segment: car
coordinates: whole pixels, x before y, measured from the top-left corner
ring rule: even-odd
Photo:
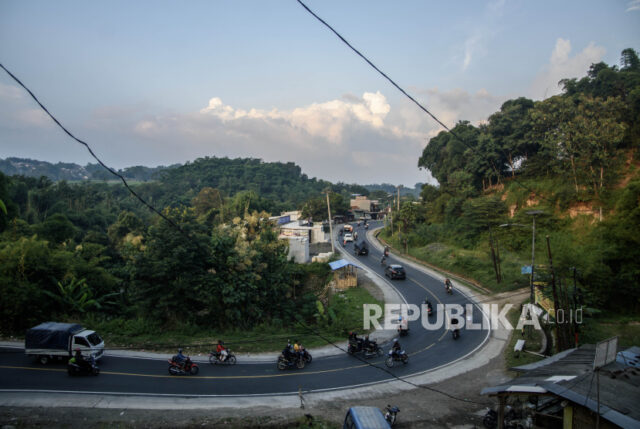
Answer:
[[[367,247],[366,242],[362,242],[359,244],[354,242],[354,251],[357,256],[367,256],[369,252]]]
[[[386,276],[393,280],[394,279],[406,279],[406,273],[403,266],[395,264],[391,264],[393,265],[388,265],[385,269],[385,276]]]
[[[354,235],[350,233],[346,233],[344,236],[344,241],[347,242],[352,242],[354,241],[353,236]]]

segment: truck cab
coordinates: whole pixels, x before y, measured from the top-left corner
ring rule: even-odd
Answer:
[[[70,349],[72,352],[79,348],[83,355],[87,357],[91,355],[98,361],[103,355],[104,351],[104,340],[94,331],[85,329],[73,335],[71,339],[72,343]]]

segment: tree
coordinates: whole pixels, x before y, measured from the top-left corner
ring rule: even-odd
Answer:
[[[501,175],[504,163],[508,163],[510,167],[511,175],[514,176],[517,169],[517,163],[519,159],[524,158],[536,151],[536,143],[524,138],[531,128],[528,112],[534,107],[533,101],[523,97],[517,99],[506,101],[501,107],[500,111],[490,116],[487,131],[493,139],[498,150],[493,150],[494,156],[492,168],[496,169],[496,175]],[[503,156],[495,156],[496,151]]]
[[[635,50],[631,48],[627,48],[622,51],[620,63],[621,63],[621,69],[624,71],[640,71],[640,60]]]

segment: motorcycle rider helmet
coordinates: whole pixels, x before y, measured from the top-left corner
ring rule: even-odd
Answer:
[[[183,349],[182,351],[182,348],[179,348],[178,351],[178,353],[182,353]]]

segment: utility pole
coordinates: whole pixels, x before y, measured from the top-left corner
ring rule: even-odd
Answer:
[[[551,253],[549,236],[547,234],[546,239],[549,261],[550,268],[551,272],[552,290],[554,302],[554,312],[556,329],[557,345],[557,352],[561,352],[565,349],[564,340],[564,334],[561,330],[559,325],[558,318],[559,305],[558,296],[556,288],[555,275],[552,262],[552,255]]]
[[[542,214],[544,212],[540,210],[533,210],[526,213],[532,215],[533,219],[532,234],[532,259],[531,266],[530,289],[530,299],[531,305],[535,305],[534,282],[534,275],[535,253],[535,219],[536,215]]]
[[[329,194],[330,190],[326,190],[326,194],[328,211],[328,216],[329,216],[328,220],[330,228],[330,238],[332,250],[332,253],[335,253],[334,239],[332,227],[332,220],[330,207]]]

